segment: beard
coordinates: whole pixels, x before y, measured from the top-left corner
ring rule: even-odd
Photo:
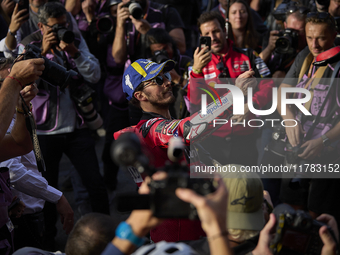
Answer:
[[[169,105],[175,102],[175,97],[172,93],[168,98],[166,98],[159,96],[153,96],[149,93],[146,93],[144,92],[148,98],[148,100],[152,106],[153,106],[159,109],[165,109],[169,107]],[[162,93],[163,96],[168,93],[169,90],[172,90],[172,88],[169,88],[167,91]]]

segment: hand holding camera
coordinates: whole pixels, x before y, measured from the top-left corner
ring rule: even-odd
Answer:
[[[129,17],[130,15],[129,8],[127,8],[123,2],[118,4],[117,15],[117,27],[124,27],[125,23]]]
[[[42,56],[46,56],[46,55],[58,42],[57,35],[53,30],[52,28],[48,28],[47,31],[44,32],[43,37],[42,46],[42,50],[41,54]]]
[[[276,47],[276,42],[278,38],[279,40],[279,31],[275,30],[271,31],[270,30],[270,35],[267,48],[269,48],[267,49],[271,51],[269,52],[273,52],[274,51]]]
[[[20,81],[23,86],[26,84],[31,84],[41,76],[45,67],[44,63],[45,63],[44,59],[40,58],[35,58],[37,59],[32,59],[25,61],[21,61],[17,62],[13,65],[10,73],[9,76],[13,77]]]

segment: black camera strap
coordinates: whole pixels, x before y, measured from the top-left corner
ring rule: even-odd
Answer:
[[[328,89],[326,97],[325,97],[322,105],[318,112],[317,116],[315,118],[312,125],[308,131],[304,139],[306,141],[310,140],[317,125],[320,121],[321,114],[324,108],[331,93],[330,92],[332,87],[335,82],[335,79],[340,69],[340,60],[335,67],[332,74],[329,88]]]
[[[33,146],[33,150],[35,155],[37,165],[39,172],[47,171],[46,170],[46,169],[42,153],[40,147],[36,131],[36,124],[31,111],[24,101],[21,95],[20,94],[23,103],[22,104],[22,108],[24,112],[26,123],[26,127],[28,131],[29,131]]]

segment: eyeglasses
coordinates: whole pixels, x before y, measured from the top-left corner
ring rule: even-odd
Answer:
[[[70,27],[69,26],[69,23],[68,22],[64,24],[55,24],[51,26],[47,24],[43,24],[46,26],[52,29],[61,27],[66,28]]]
[[[143,88],[147,87],[148,86],[154,82],[158,85],[161,86],[163,85],[164,81],[164,79],[162,75],[159,75],[157,76],[149,81],[151,81],[151,82],[143,86]],[[165,73],[163,73],[164,77],[169,81],[171,82],[171,76],[169,72]]]
[[[307,19],[310,18],[314,18],[324,20],[329,20],[334,24],[335,24],[335,20],[334,19],[330,14],[331,13],[325,12],[309,12],[307,15]]]

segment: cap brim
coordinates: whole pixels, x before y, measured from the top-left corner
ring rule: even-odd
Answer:
[[[262,208],[260,208],[257,212],[249,213],[234,212],[228,211],[227,214],[227,227],[231,229],[253,230],[257,230],[259,231],[263,229],[264,225],[264,216]]]
[[[143,79],[143,82],[146,81],[150,80],[157,76],[158,74],[162,72],[162,71],[167,72],[173,69],[175,65],[175,62],[172,60],[168,60],[160,64],[154,65],[152,66],[150,71],[147,76]]]

